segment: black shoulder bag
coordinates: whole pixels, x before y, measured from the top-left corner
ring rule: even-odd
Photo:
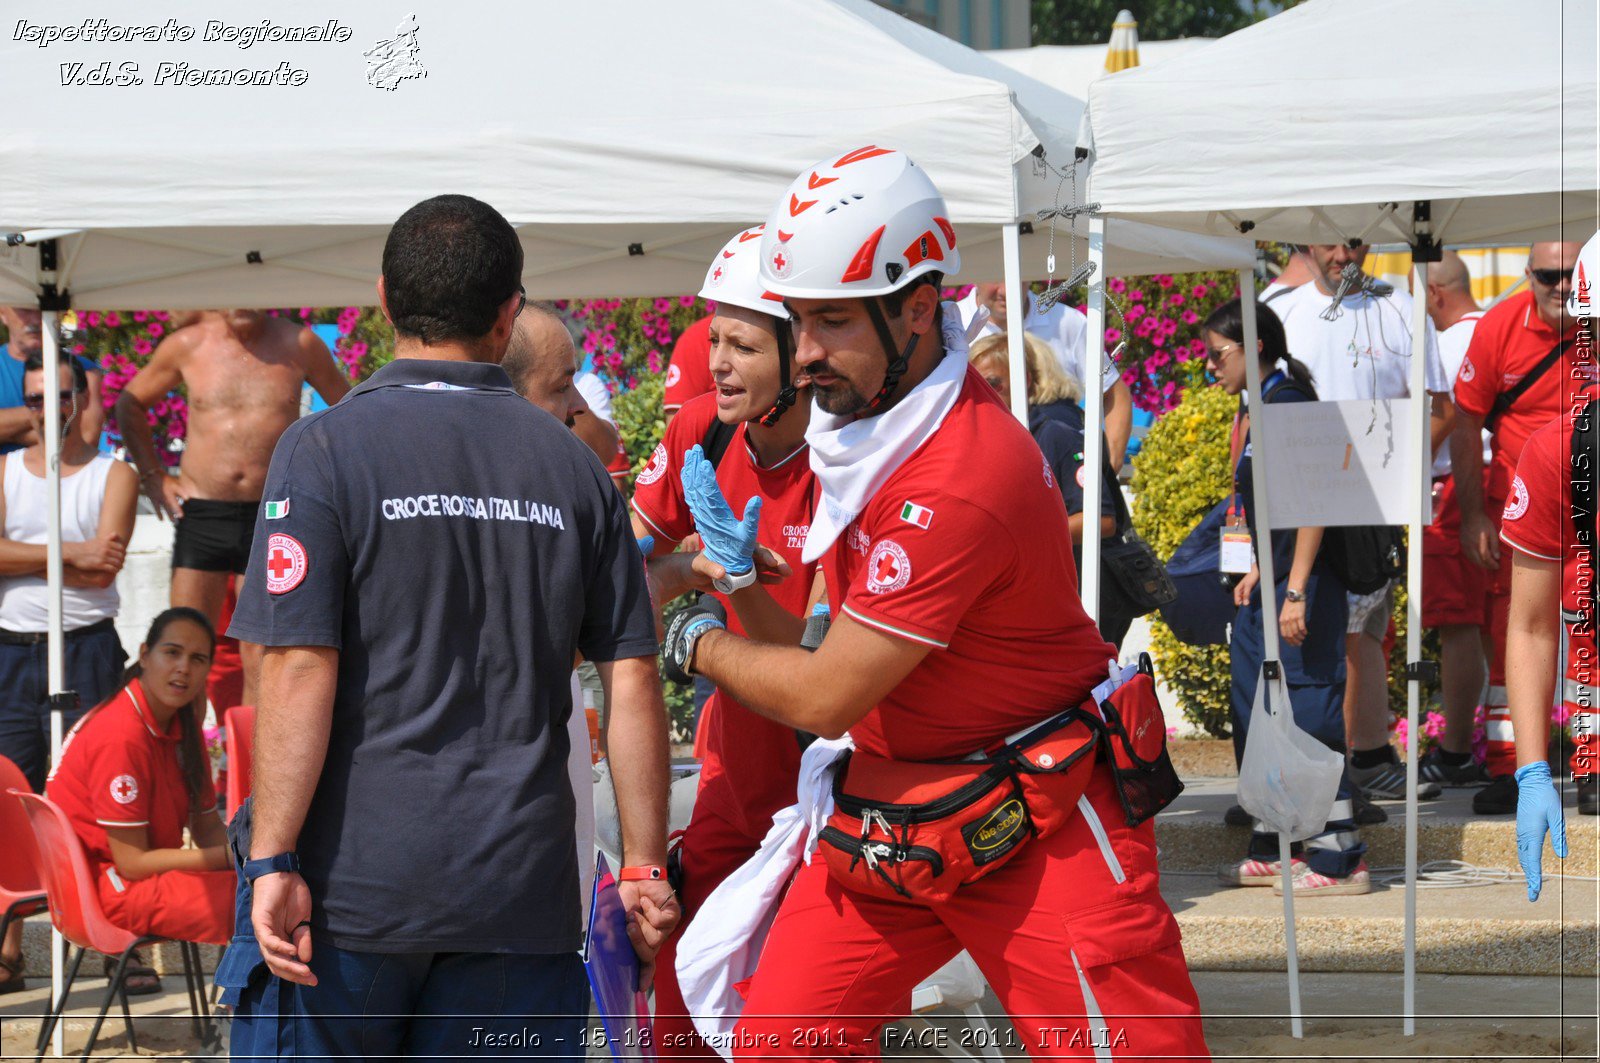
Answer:
[[[1101,541],[1102,610],[1105,615],[1133,619],[1144,616],[1174,602],[1178,596],[1176,587],[1156,553],[1134,530],[1129,510],[1109,463],[1105,461],[1102,474],[1113,486],[1115,531]]]

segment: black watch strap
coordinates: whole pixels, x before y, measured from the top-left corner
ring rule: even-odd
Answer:
[[[297,853],[291,851],[264,858],[247,860],[244,865],[243,872],[246,881],[251,882],[266,874],[285,872],[299,874],[300,864]]]

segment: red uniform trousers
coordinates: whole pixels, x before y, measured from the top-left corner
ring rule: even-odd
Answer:
[[[771,929],[732,1048],[736,1059],[791,1057],[821,1059],[876,1058],[878,1028],[901,1016],[913,988],[964,948],[973,956],[1033,1057],[1209,1059],[1195,993],[1182,952],[1178,924],[1159,893],[1153,826],[1127,828],[1107,769],[1097,768],[1085,795],[1099,822],[1082,813],[1046,840],[1033,840],[1003,868],[962,888],[945,906],[925,907],[871,898],[838,886],[819,857],[801,868]]]
[[[682,889],[679,900],[687,915],[659,953],[656,960],[654,1034],[658,1058],[722,1060],[720,1055],[697,1035],[679,988],[675,967],[677,945],[685,929],[700,913],[706,899],[728,876],[756,853],[762,838],[751,838],[711,809],[702,792],[681,841]]]
[[[153,935],[177,941],[227,945],[233,936],[237,879],[234,871],[166,871],[134,882],[118,878],[124,889],[118,890],[111,876],[115,869],[105,868],[97,873],[98,891],[106,916],[113,925],[139,936]]]

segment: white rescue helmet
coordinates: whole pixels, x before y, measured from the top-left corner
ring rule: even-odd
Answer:
[[[1567,304],[1567,313],[1574,318],[1600,317],[1600,269],[1600,232],[1596,232],[1583,246],[1577,258],[1572,278],[1572,288]]]
[[[797,402],[798,394],[789,368],[794,352],[788,312],[780,296],[768,290],[762,283],[759,269],[762,225],[737,233],[724,245],[708,269],[699,297],[716,303],[736,306],[775,318],[773,331],[777,341],[780,376],[780,390],[775,402],[759,419],[763,425],[772,426]]]
[[[699,297],[722,304],[730,304],[785,320],[790,317],[781,297],[765,287],[760,276],[762,225],[737,233],[723,246],[708,269]]]
[[[779,296],[803,298],[866,298],[893,293],[926,273],[953,274],[959,270],[960,259],[944,199],[927,175],[902,151],[869,145],[820,162],[799,174],[767,219],[761,241],[760,281]]]

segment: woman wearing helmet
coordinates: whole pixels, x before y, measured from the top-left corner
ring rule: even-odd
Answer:
[[[1036,443],[967,362],[967,346],[952,308],[941,309],[938,285],[960,262],[943,198],[928,177],[899,151],[869,145],[821,163],[798,176],[769,217],[762,240],[762,279],[794,316],[797,359],[817,402],[808,436],[822,497],[802,557],[822,560],[834,623],[815,651],[738,639],[702,607],[676,617],[665,646],[669,665],[704,674],[763,716],[831,738],[849,733],[856,749],[838,786],[855,787],[863,764],[884,776],[917,779],[1004,744],[1091,697],[1114,653],[1076,599],[1067,511]],[[1161,896],[1152,823],[1129,828],[1110,767],[1103,759],[1082,775],[1085,787],[1060,821],[1009,845],[1004,863],[965,878],[946,898],[901,879],[898,897],[884,897],[871,872],[927,859],[900,843],[877,847],[872,860],[813,859],[798,868],[767,935],[734,1032],[735,1058],[876,1055],[879,1027],[904,1013],[913,988],[964,948],[983,971],[1034,1059],[1109,1050],[1114,1056],[1205,1058],[1206,1048],[1176,922]],[[932,809],[935,795],[875,796],[880,830],[904,810]],[[848,853],[850,838],[824,832],[818,847]]]
[[[805,436],[810,413],[808,393],[795,374],[792,337],[783,303],[759,282],[760,227],[756,227],[729,239],[709,268],[700,296],[717,304],[710,325],[709,367],[714,390],[685,402],[637,482],[633,500],[635,535],[654,537],[653,555],[648,563],[655,600],[662,603],[688,591],[710,592],[733,609],[733,625],[756,639],[798,645],[820,579],[816,563],[803,563],[800,554],[812,517],[815,493]],[[705,705],[696,734],[703,766],[693,816],[677,852],[685,928],[710,892],[757,850],[775,812],[793,802],[801,749],[793,729],[757,716],[718,690]],[[709,529],[696,526],[680,475],[687,453],[698,447],[702,453],[692,461],[714,461],[717,487],[742,512],[758,512],[759,563],[728,564]],[[657,958],[655,1032],[659,1055],[718,1057],[695,1035],[676,982],[674,937]],[[708,547],[700,553],[673,552],[680,542],[698,531]]]

